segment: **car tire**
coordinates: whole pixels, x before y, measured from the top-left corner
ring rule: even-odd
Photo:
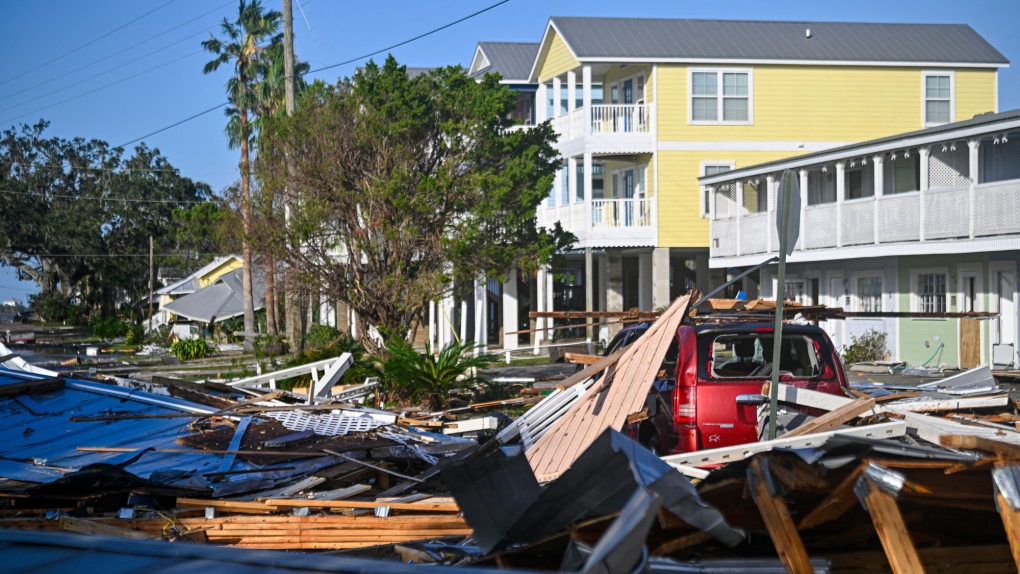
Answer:
[[[647,448],[654,454],[659,457],[663,456],[664,454],[661,442],[656,434],[653,434],[648,440]]]

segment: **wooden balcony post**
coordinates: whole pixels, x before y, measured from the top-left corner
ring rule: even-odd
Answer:
[[[874,244],[880,244],[879,223],[879,198],[884,194],[884,154],[878,154],[872,157],[874,173],[874,214],[873,218]]]
[[[743,217],[744,205],[744,191],[743,187],[745,182],[737,180],[739,181],[734,182],[735,188],[736,220],[736,255],[741,256],[741,221]]]
[[[547,102],[548,100],[548,88],[546,83],[543,82],[539,84],[537,89],[536,102],[536,123],[540,123],[549,119],[548,114]]]
[[[572,116],[574,111],[576,108],[576,87],[577,83],[576,78],[576,72],[573,70],[567,72],[567,112],[568,116]],[[567,139],[571,139],[582,135],[573,133],[573,122],[571,117],[568,122],[567,133]]]
[[[582,137],[591,134],[592,112],[591,107],[592,103],[591,85],[592,81],[590,64],[585,64],[582,68],[582,101],[584,117]],[[586,187],[586,200],[590,201],[590,194]],[[587,175],[589,171],[586,163],[585,172]]]
[[[919,149],[919,196],[918,200],[919,210],[919,241],[925,241],[926,231],[925,219],[927,190],[929,189],[929,178],[930,146],[921,146]]]
[[[766,176],[766,199],[767,227],[768,231],[766,237],[766,252],[771,253],[774,247],[772,244],[772,229],[775,224],[773,215],[775,212],[775,189],[774,191],[775,177],[772,173]]]
[[[593,195],[593,155],[589,152],[583,155],[583,188],[585,207],[584,211],[585,215],[585,224],[582,226],[585,232],[585,239],[589,238],[591,234],[593,215],[592,209]]]
[[[805,213],[805,209],[808,205],[808,169],[799,169],[800,191],[800,207],[801,211],[799,215],[799,241],[802,251],[807,243],[805,236],[806,221]]]
[[[845,169],[846,163],[844,159],[843,161],[837,161],[835,165],[836,189],[836,224],[837,228],[836,239],[836,244],[837,248],[842,247],[842,237],[843,233],[842,222],[842,203],[846,200],[845,179]]]
[[[558,76],[552,79],[553,99],[552,97],[553,103],[552,117],[557,118],[561,116],[562,102],[562,81]]]
[[[975,187],[980,182],[979,163],[980,138],[968,139],[969,155],[969,171],[971,182],[969,189],[969,237],[973,240],[975,231]]]

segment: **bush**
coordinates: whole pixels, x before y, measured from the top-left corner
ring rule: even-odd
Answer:
[[[843,349],[843,362],[848,365],[856,363],[884,360],[887,356],[887,333],[870,329],[859,337],[854,335],[851,336],[851,344]]]
[[[320,349],[329,347],[335,345],[341,341],[345,334],[336,328],[326,325],[314,324],[310,326],[305,341],[307,348],[312,349]]]
[[[128,325],[125,335],[125,343],[134,346],[140,345],[144,342],[145,336],[145,325],[138,323]]]
[[[208,357],[211,353],[212,349],[204,339],[199,338],[197,339],[187,339],[174,341],[170,346],[170,352],[180,360],[198,359]]]
[[[57,292],[41,293],[28,295],[29,306],[46,322],[66,322],[74,324],[84,324],[87,310],[83,307],[72,304],[70,298],[64,296]]]
[[[107,340],[112,339],[126,334],[128,330],[128,325],[122,320],[116,317],[104,317],[94,316],[88,323],[93,327],[95,336]]]
[[[451,343],[443,347],[437,354],[433,353],[430,345],[426,344],[425,353],[419,353],[403,339],[395,338],[386,346],[390,357],[383,364],[383,376],[387,390],[397,398],[433,410],[440,410],[446,407],[451,391],[471,387],[480,383],[486,383],[487,379],[476,374],[474,370],[484,368],[487,363],[496,359],[494,355],[472,355],[475,348],[474,342]]]

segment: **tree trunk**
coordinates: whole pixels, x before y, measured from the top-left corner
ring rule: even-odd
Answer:
[[[267,319],[267,333],[270,335],[275,335],[279,332],[277,320],[276,273],[276,264],[275,257],[271,253],[266,256],[266,285],[265,304]]]
[[[253,352],[255,340],[254,333],[256,329],[252,280],[252,248],[249,240],[251,229],[250,191],[250,171],[247,126],[248,120],[247,111],[243,106],[239,106],[240,113],[241,135],[240,141],[241,153],[241,188],[242,194],[241,209],[243,233],[242,244],[242,277],[243,293],[244,327],[246,333],[244,345],[245,352]]]

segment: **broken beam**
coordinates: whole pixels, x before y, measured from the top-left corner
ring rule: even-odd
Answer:
[[[894,574],[924,574],[924,570],[916,549],[908,533],[904,519],[893,496],[880,488],[865,475],[860,480],[864,487],[858,494],[866,506]]]
[[[783,435],[788,438],[810,434],[829,431],[851,420],[860,415],[873,409],[876,403],[874,398],[869,397],[855,400],[814,419],[795,429]]]
[[[762,464],[761,457],[752,460],[747,470],[749,488],[755,503],[758,507],[780,559],[788,572],[796,574],[810,574],[814,572],[805,548],[791,517],[785,501],[776,493],[776,489],[772,487],[772,476],[765,476],[768,471]]]

